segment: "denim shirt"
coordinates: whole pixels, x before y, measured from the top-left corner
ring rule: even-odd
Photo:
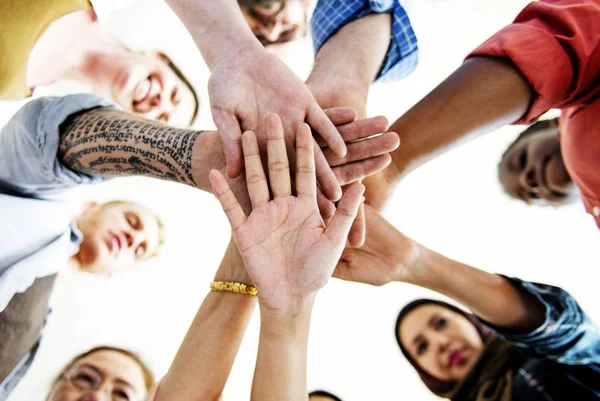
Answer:
[[[408,15],[398,0],[319,0],[317,4],[311,20],[311,28],[314,48],[316,54],[327,40],[344,26],[366,15],[373,13],[392,13],[391,39],[387,53],[375,82],[387,82],[400,79],[408,75],[415,69],[418,62],[418,50],[417,39],[411,25]]]
[[[72,221],[74,210],[70,202],[70,196],[77,185],[87,183],[99,182],[105,179],[88,176],[72,171],[61,164],[57,157],[59,141],[59,127],[70,115],[95,107],[112,106],[109,102],[92,95],[73,95],[65,97],[41,98],[29,102],[18,111],[4,127],[0,133],[0,301],[0,313],[4,310],[15,294],[25,292],[37,278],[46,277],[57,273],[77,251],[81,240],[81,235]],[[27,370],[33,359],[37,347],[33,347],[0,385],[0,400],[4,400]]]
[[[516,279],[509,279],[515,286],[532,294],[543,303],[546,309],[546,318],[541,326],[529,333],[521,334],[514,334],[492,327],[501,338],[513,344],[531,358],[519,369],[513,385],[513,399],[526,401],[543,400],[567,400],[580,401],[600,399],[600,330],[585,313],[574,298],[563,289],[549,285],[526,282]]]

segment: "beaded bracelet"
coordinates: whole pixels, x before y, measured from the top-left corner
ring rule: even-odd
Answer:
[[[242,283],[234,282],[213,281],[210,285],[210,289],[213,291],[222,291],[238,293],[256,296],[257,294],[257,290],[255,286],[251,285],[247,285]]]

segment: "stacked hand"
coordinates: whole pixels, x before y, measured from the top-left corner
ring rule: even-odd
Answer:
[[[345,156],[346,148],[343,138],[315,100],[309,89],[275,56],[264,49],[253,48],[239,54],[232,55],[235,59],[225,57],[213,68],[209,84],[209,95],[213,118],[223,141],[224,152],[227,165],[227,175],[231,178],[239,176],[243,170],[243,161],[241,143],[242,131],[251,130],[255,133],[259,147],[264,154],[267,140],[265,127],[263,123],[268,114],[277,113],[283,121],[284,137],[290,159],[293,160],[293,145],[296,131],[300,125],[306,121],[325,141],[333,153],[340,157]],[[341,193],[340,186],[319,148],[316,152],[316,175],[322,190],[327,198],[333,201],[339,200]]]
[[[324,111],[347,143],[348,153],[343,157],[337,157],[334,152],[330,150],[324,142],[320,143],[322,151],[336,178],[340,185],[345,186],[384,169],[390,162],[391,158],[388,153],[396,149],[399,144],[398,136],[394,133],[388,132],[378,136],[372,136],[386,131],[388,121],[383,117],[377,117],[356,121],[356,112],[348,108],[332,108]],[[213,169],[220,170],[226,177],[226,163],[221,141],[218,132],[205,132],[198,144],[201,148],[199,153],[210,155],[210,168],[195,164],[195,171],[201,172]],[[228,179],[228,183],[246,213],[252,211],[247,187],[245,173],[234,179]],[[319,206],[325,219],[330,218],[335,208],[333,203],[319,191],[317,193]],[[196,173],[194,177],[197,183],[206,182],[208,178]]]
[[[362,199],[364,187],[358,183],[351,185],[342,197],[330,222],[326,225],[320,214],[317,201],[313,138],[309,127],[303,123],[297,130],[295,145],[296,149],[295,186],[293,191],[283,129],[279,117],[271,115],[266,118],[266,128],[268,144],[268,159],[269,185],[264,170],[255,133],[249,131],[245,132],[242,139],[247,185],[253,211],[247,217],[222,173],[215,170],[210,173],[211,183],[232,227],[233,235],[251,280],[257,288],[261,307],[273,313],[283,314],[293,312],[305,301],[313,298],[317,291],[325,285],[331,275],[344,248],[347,236]]]
[[[333,275],[334,277],[345,280],[376,285],[382,285],[394,281],[412,282],[414,276],[420,274],[418,265],[423,255],[427,251],[416,242],[400,233],[395,227],[388,222],[371,206],[365,204],[365,211],[367,234],[365,244],[360,248],[349,248],[345,249]]]

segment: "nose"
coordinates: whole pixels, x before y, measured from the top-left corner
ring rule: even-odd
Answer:
[[[259,26],[259,33],[270,42],[277,42],[282,31],[283,25],[280,21],[276,20],[268,23],[261,23]]]
[[[111,401],[111,397],[107,390],[108,389],[101,388],[92,392],[88,392],[78,399],[78,401]]]
[[[135,248],[144,240],[143,236],[143,232],[134,230],[124,230],[123,234],[126,240],[127,246],[129,248]]]
[[[436,332],[431,333],[431,337],[429,341],[434,345],[436,346],[436,347],[439,351],[441,353],[445,352],[448,348],[450,344],[450,342],[447,336],[440,332],[434,331]]]
[[[520,183],[523,188],[529,192],[536,193],[538,189],[538,182],[537,171],[536,167],[532,164],[530,164],[524,169],[520,175]]]

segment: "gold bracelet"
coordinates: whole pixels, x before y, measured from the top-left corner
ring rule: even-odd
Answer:
[[[238,293],[256,296],[257,294],[257,290],[255,286],[241,283],[237,282],[233,282],[213,281],[210,285],[210,289],[213,291],[222,291]]]

